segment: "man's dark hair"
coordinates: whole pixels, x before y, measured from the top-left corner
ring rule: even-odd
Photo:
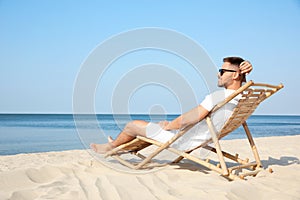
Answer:
[[[242,62],[245,61],[245,60],[239,57],[225,57],[224,59],[223,57],[223,62],[228,62],[233,65],[236,65],[238,68]],[[241,78],[242,82],[246,82],[246,78],[245,74],[241,74]]]
[[[223,62],[228,62],[232,64],[233,65],[237,65],[239,68],[239,65],[245,60],[239,57],[225,57],[224,59],[223,57]]]

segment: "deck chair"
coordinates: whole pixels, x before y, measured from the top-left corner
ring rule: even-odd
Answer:
[[[165,143],[162,143],[149,138],[138,136],[133,140],[125,144],[121,145],[106,153],[105,157],[111,156],[124,165],[133,169],[143,169],[153,165],[152,161],[154,157],[164,150],[168,150],[180,156],[171,163],[177,163],[184,159],[188,159],[216,172],[230,180],[243,179],[247,176],[254,176],[263,169],[261,161],[252,136],[248,127],[246,121],[255,110],[260,103],[275,93],[284,86],[281,84],[277,86],[268,84],[256,83],[249,81],[224,100],[216,105],[205,118],[212,137],[197,147],[187,151],[181,151],[169,146],[195,125],[191,125],[186,127]],[[254,161],[249,162],[249,159],[241,159],[238,154],[233,155],[222,150],[220,145],[219,140],[234,131],[241,126],[242,126],[245,132],[254,156]],[[212,114],[234,98],[237,94],[242,96],[230,117],[219,132],[216,129],[211,119]],[[209,159],[203,160],[190,153],[199,148],[203,148],[208,150],[217,154],[218,162],[217,164],[213,164]],[[122,158],[123,154],[127,154],[131,153],[140,158],[140,162],[134,163]],[[154,145],[158,147],[150,155],[146,156],[143,155],[139,152],[150,145]],[[227,167],[225,160],[225,158],[234,161],[235,165],[231,167]],[[213,143],[214,147],[209,146]]]

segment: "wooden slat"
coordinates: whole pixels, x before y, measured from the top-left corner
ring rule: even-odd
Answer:
[[[262,168],[258,169],[254,171],[252,171],[245,173],[241,174],[240,177],[242,179],[243,179],[248,176],[256,176],[261,170],[262,172]]]
[[[256,94],[258,93],[254,93],[250,95],[245,95],[246,97],[250,97],[255,98],[262,96],[260,93]],[[244,97],[244,95],[242,96]],[[264,93],[264,95],[265,95],[265,94]]]
[[[271,88],[282,89],[284,87],[283,84],[279,84],[278,86],[269,84],[261,83],[254,83],[253,86],[267,87]]]
[[[249,102],[250,103],[255,103],[257,100],[257,98],[243,98],[245,99],[241,99],[240,98],[239,103]]]
[[[246,107],[244,108],[250,107],[250,108],[254,106],[257,102],[257,98],[256,100],[252,102],[250,101],[246,101],[242,102],[236,106],[236,109]]]
[[[253,92],[261,93],[262,92],[266,92],[266,89],[252,89]],[[272,90],[271,89],[271,91],[272,91]]]
[[[249,112],[253,110],[251,107],[251,109],[247,108],[249,109],[241,109],[243,108],[240,109],[236,111],[234,111],[234,113],[232,115],[232,119],[236,119],[238,117],[242,118],[247,117],[249,117],[247,116],[253,112]]]
[[[253,104],[252,105],[246,106],[240,106],[235,109],[237,110],[234,110],[232,115],[235,115],[243,113],[249,113],[249,111],[251,111],[257,107],[257,105]]]
[[[235,112],[235,116],[237,117],[239,116],[244,117],[246,115],[251,115],[253,111],[254,111],[257,106],[254,106],[250,107],[243,107],[239,108],[239,110]]]
[[[236,127],[236,128],[240,126],[242,122],[241,121],[237,121],[235,124],[231,123],[225,124],[223,128],[221,129],[231,129],[231,127]],[[222,132],[222,131],[223,130],[219,131]]]
[[[229,172],[232,172],[234,170],[246,168],[249,168],[257,166],[257,163],[246,163],[248,164],[244,164],[235,166],[228,168]]]

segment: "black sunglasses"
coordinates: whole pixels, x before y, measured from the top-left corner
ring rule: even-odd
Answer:
[[[220,76],[221,76],[226,72],[236,72],[238,71],[226,69],[219,69]]]

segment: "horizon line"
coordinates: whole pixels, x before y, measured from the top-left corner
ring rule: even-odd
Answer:
[[[155,113],[151,114],[147,113],[66,113],[58,113],[51,112],[47,113],[46,112],[44,113],[33,112],[31,113],[27,112],[17,113],[12,112],[4,113],[0,112],[0,115],[181,115],[181,113],[164,113],[166,114],[159,113]],[[263,114],[259,113],[261,114],[251,114],[254,116],[300,116],[300,114]]]

